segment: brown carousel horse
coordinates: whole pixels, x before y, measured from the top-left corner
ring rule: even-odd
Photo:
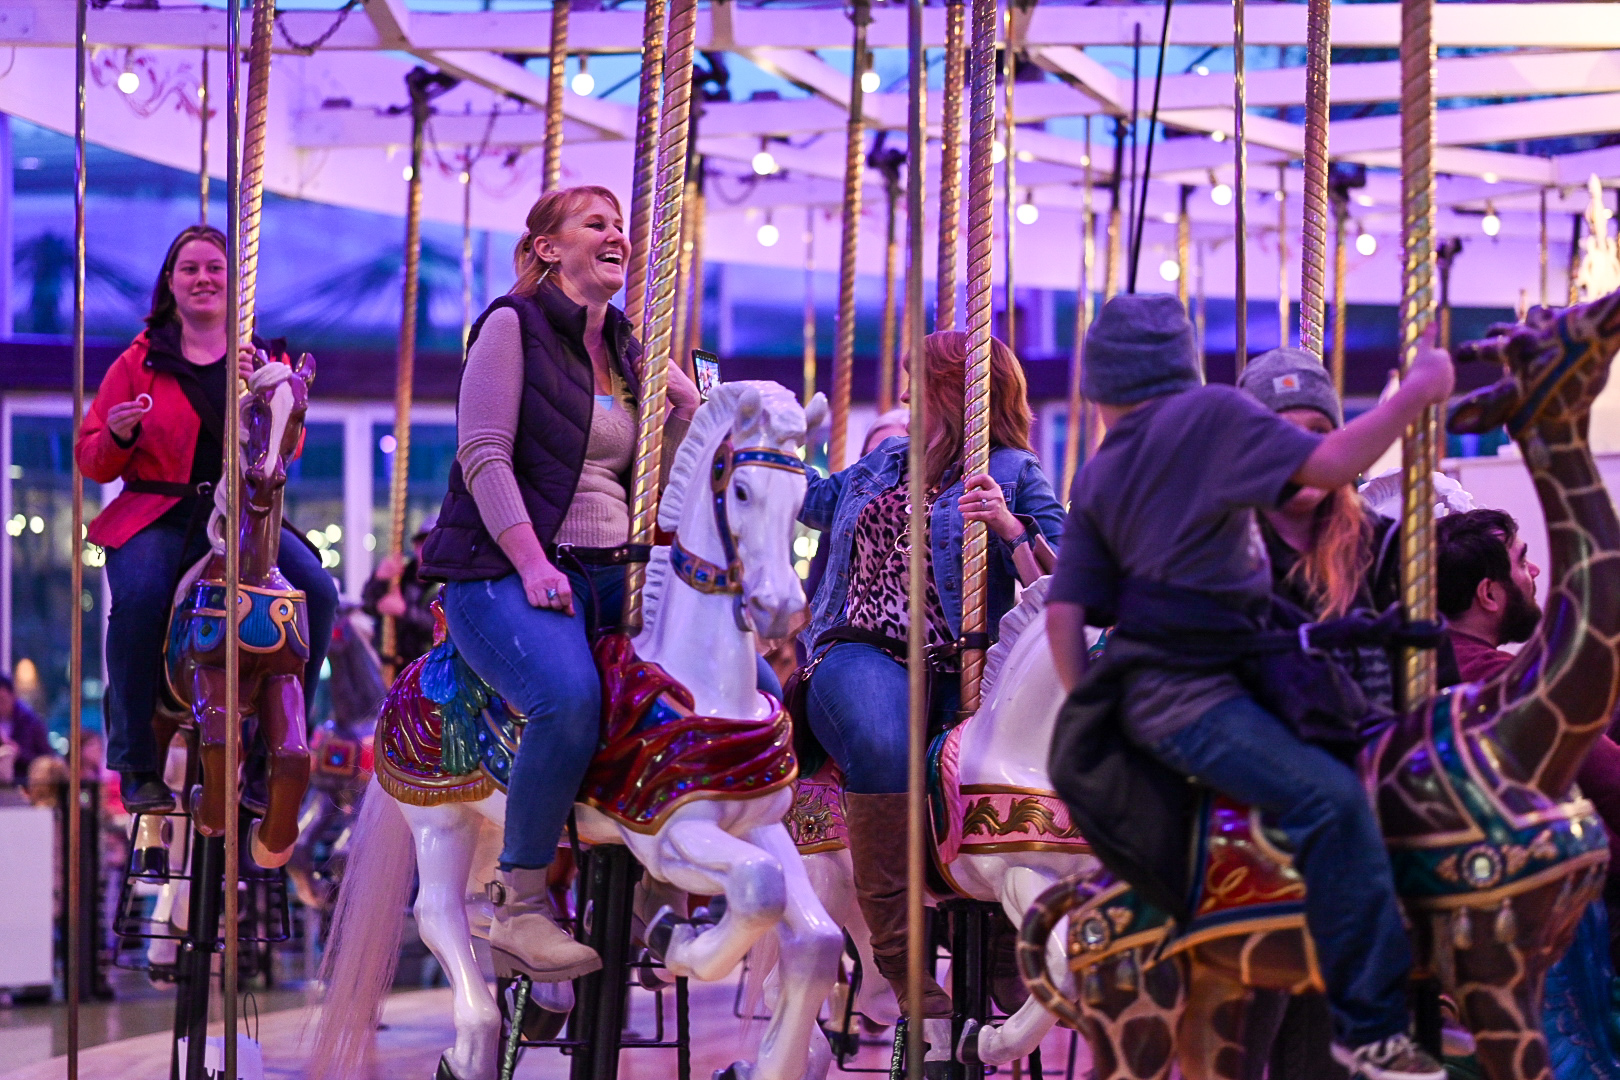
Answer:
[[[1496,328],[1493,338],[1460,347],[1458,359],[1501,362],[1505,377],[1459,403],[1448,424],[1452,432],[1486,432],[1504,424],[1522,450],[1546,518],[1551,551],[1549,599],[1541,629],[1502,676],[1445,691],[1380,729],[1362,752],[1358,767],[1383,829],[1412,931],[1419,973],[1433,976],[1456,1002],[1490,1080],[1545,1080],[1552,1076],[1541,1014],[1545,974],[1569,945],[1580,915],[1602,888],[1608,856],[1603,824],[1572,784],[1583,757],[1608,726],[1620,681],[1620,525],[1587,443],[1589,413],[1620,343],[1619,294],[1561,312],[1533,308],[1524,324]],[[1079,876],[1048,891],[1028,914],[1020,947],[1020,967],[1035,996],[1086,1034],[1099,1080],[1165,1080],[1176,1057],[1189,1080],[1244,1076],[1245,1020],[1255,991],[1322,988],[1303,914],[1304,883],[1253,810],[1217,796],[1206,801],[1193,852],[1197,893],[1188,926],[1178,926],[1105,871]],[[1068,963],[1080,987],[1074,1000],[1059,991],[1043,964],[1047,939],[1064,916],[1069,918]]]
[[[267,868],[282,867],[290,857],[298,834],[298,812],[312,769],[306,742],[303,673],[311,650],[305,593],[292,587],[277,566],[288,463],[298,454],[315,362],[305,353],[296,367],[260,356],[247,393],[240,398],[243,472],[241,525],[239,534],[240,576],[236,618],[240,636],[239,697],[243,728],[261,737],[267,754],[268,792],[263,817],[251,826],[250,849],[254,861]],[[226,579],[224,498],[221,484],[208,528],[213,550],[186,577],[178,591],[167,642],[166,667],[169,693],[189,714],[201,760],[201,793],[190,792],[190,804],[199,833],[220,836],[225,829],[226,795],[225,756],[228,733],[225,706]],[[174,731],[159,727],[159,745],[166,746]]]

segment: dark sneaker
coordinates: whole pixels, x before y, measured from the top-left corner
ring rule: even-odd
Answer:
[[[1335,1043],[1331,1049],[1333,1058],[1351,1073],[1352,1080],[1447,1080],[1447,1072],[1436,1060],[1404,1034],[1398,1034],[1384,1040],[1349,1049]]]
[[[125,810],[130,813],[154,813],[171,811],[175,808],[173,794],[156,774],[142,773],[120,774],[120,793]]]

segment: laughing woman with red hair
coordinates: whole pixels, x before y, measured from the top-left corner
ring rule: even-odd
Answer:
[[[828,478],[811,480],[799,520],[822,532],[821,543],[830,547],[827,568],[813,600],[811,622],[801,638],[811,658],[806,708],[811,729],[845,774],[845,815],[859,901],[869,926],[877,966],[905,1007],[906,962],[905,831],[907,776],[907,657],[909,560],[908,437],[887,438],[856,464]],[[1064,514],[1030,445],[1031,414],[1022,369],[1010,349],[997,339],[991,341],[990,462],[988,473],[962,477],[967,334],[942,331],[925,338],[923,354],[927,369],[925,480],[928,508],[927,638],[938,659],[932,666],[930,712],[934,724],[953,717],[959,707],[959,673],[954,655],[962,630],[962,550],[965,521],[980,521],[989,527],[988,627],[993,631],[1014,602],[1014,582],[1031,583],[1052,568]],[[924,1016],[949,1016],[950,1000],[930,978],[925,985]]]

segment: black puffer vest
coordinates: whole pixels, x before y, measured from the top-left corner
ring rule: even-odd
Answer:
[[[513,450],[514,473],[524,503],[540,543],[550,547],[571,503],[585,462],[596,385],[583,340],[587,309],[573,302],[555,284],[544,283],[532,297],[504,296],[492,302],[471,329],[469,350],[488,316],[498,308],[513,308],[520,319],[524,361],[523,392]],[[423,546],[422,576],[445,581],[494,579],[511,573],[515,569],[486,529],[458,462],[451,467],[448,490],[435,526]],[[632,335],[630,323],[616,307],[609,306],[603,333],[633,399],[640,401],[639,362],[642,348]]]

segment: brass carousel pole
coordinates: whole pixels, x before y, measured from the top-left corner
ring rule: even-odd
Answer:
[[[893,170],[886,170],[885,181],[886,216],[886,235],[884,293],[880,330],[877,410],[880,415],[893,408],[897,337],[897,294],[900,252],[897,227],[899,189],[898,176]]]
[[[412,122],[410,177],[408,181],[402,310],[396,367],[394,443],[390,480],[390,528],[387,552],[392,556],[401,556],[404,550],[407,510],[411,424],[419,292],[424,132],[429,113],[429,101],[426,70],[418,67],[407,76]],[[396,673],[397,629],[395,617],[386,615],[382,619],[381,649],[385,678],[390,682]],[[397,590],[400,581],[396,576],[390,587]]]
[[[803,384],[802,400],[807,407],[816,392],[817,370],[816,316],[814,278],[815,267],[814,252],[814,227],[815,207],[807,206],[805,210],[804,243],[804,310],[802,336],[803,340],[802,378]]]
[[[1191,267],[1190,262],[1190,228],[1189,201],[1193,190],[1192,186],[1183,184],[1179,189],[1179,202],[1177,218],[1177,292],[1184,309],[1189,309]]]
[[[1003,54],[1003,142],[1004,146],[1003,255],[1003,274],[1005,313],[1003,326],[1005,343],[1016,352],[1018,348],[1016,294],[1014,266],[1016,219],[1015,154],[1014,86],[1016,77],[1015,0],[1007,0]]]
[[[994,176],[991,162],[996,131],[995,114],[995,66],[996,0],[973,0],[973,32],[970,99],[968,304],[967,309],[968,344],[964,421],[964,477],[988,471],[989,374],[992,327]],[[963,542],[963,636],[981,635],[986,631],[988,547],[987,529],[983,523],[967,522]],[[977,710],[984,655],[981,648],[962,651],[961,699],[964,715]]]
[[[1403,270],[1401,316],[1402,368],[1415,362],[1423,335],[1434,319],[1435,223],[1433,158],[1435,145],[1434,66],[1436,51],[1432,33],[1433,0],[1401,0],[1400,62],[1402,95],[1400,100]],[[1400,525],[1403,603],[1408,620],[1433,619],[1436,610],[1433,521],[1434,494],[1433,473],[1437,460],[1439,409],[1431,405],[1405,434],[1402,444],[1402,486],[1403,510]],[[1406,649],[1402,656],[1403,707],[1412,708],[1431,695],[1435,688],[1435,655],[1428,650]]]
[[[965,80],[966,50],[965,32],[966,0],[945,0],[946,33],[941,123],[941,173],[939,183],[939,232],[935,321],[935,331],[955,330],[956,326],[956,291],[961,215],[962,92]]]
[[[1278,267],[1279,345],[1287,348],[1291,343],[1290,327],[1290,304],[1288,282],[1288,269],[1286,187],[1286,166],[1278,165],[1278,186],[1276,190],[1276,199],[1278,207],[1277,243]]]
[[[689,172],[683,188],[679,248],[676,270],[675,302],[672,331],[672,359],[683,371],[689,364],[687,348],[693,249],[692,233],[695,223],[693,212],[696,196],[695,186]]]
[[[1333,206],[1335,221],[1334,258],[1334,316],[1332,346],[1332,376],[1336,392],[1342,400],[1344,390],[1347,326],[1347,294],[1348,250],[1347,246],[1348,198],[1335,198]]]
[[[1084,359],[1084,343],[1093,312],[1092,290],[1093,262],[1095,253],[1090,116],[1085,120],[1084,189],[1081,222],[1081,255],[1079,285],[1077,292],[1075,337],[1071,358],[1067,401],[1064,464],[1059,497],[1065,504],[1081,459],[1080,450],[1083,432],[1088,428],[1085,403],[1081,393],[1081,377]]]
[[[1547,207],[1547,189],[1541,188],[1539,194],[1539,304],[1544,307],[1549,304],[1549,241]]]
[[[239,191],[234,193],[238,216],[234,237],[237,248],[226,261],[238,268],[239,284],[232,313],[228,291],[227,352],[232,392],[225,412],[223,476],[226,487],[225,532],[226,611],[238,611],[240,578],[241,464],[241,416],[235,400],[241,384],[234,375],[239,345],[252,342],[256,319],[256,299],[268,116],[268,94],[276,0],[255,0],[248,56],[247,92],[241,132]],[[225,819],[222,924],[223,946],[221,995],[224,1025],[223,1076],[237,1077],[237,1002],[239,963],[238,922],[239,833],[240,689],[240,652],[238,620],[225,619]],[[238,142],[228,139],[233,160]],[[235,117],[236,101],[227,102]]]
[[[1247,275],[1246,252],[1247,229],[1246,206],[1247,182],[1247,148],[1245,114],[1246,106],[1244,26],[1245,0],[1234,0],[1234,147],[1235,275],[1235,377],[1240,377],[1247,362]]]
[[[1114,149],[1112,177],[1110,183],[1110,209],[1106,227],[1105,252],[1104,302],[1118,293],[1120,280],[1119,263],[1122,249],[1120,191],[1124,170],[1124,124],[1120,118],[1114,117]]]
[[[923,987],[925,966],[930,948],[925,932],[926,856],[924,839],[927,798],[926,775],[928,668],[925,654],[927,625],[925,591],[929,547],[926,497],[926,432],[927,366],[921,360],[924,351],[925,313],[922,300],[925,214],[926,99],[927,77],[923,34],[923,0],[908,0],[908,77],[909,97],[907,167],[907,274],[908,294],[907,345],[913,362],[908,475],[910,518],[908,605],[908,702],[909,710],[907,890],[907,1000],[909,1008],[906,1057],[909,1080],[922,1080],[924,1074]]]
[[[543,164],[543,191],[551,191],[561,186],[561,156],[563,141],[563,117],[564,83],[567,55],[568,26],[571,0],[552,0],[550,23],[550,38],[548,84],[545,118],[545,138]]]
[[[687,166],[696,27],[697,0],[671,0],[658,151],[649,263],[654,272],[647,286],[643,395],[633,468],[631,503],[631,542],[649,544],[655,535],[659,474],[662,457],[668,368],[672,349],[677,259],[681,233],[682,204]],[[633,563],[627,570],[624,624],[633,628],[641,625],[645,564]]]
[[[706,221],[706,197],[702,176],[702,158],[698,163],[699,179],[688,189],[691,200],[688,211],[682,216],[690,219],[690,261],[687,274],[690,285],[688,314],[685,325],[685,346],[680,355],[680,362],[688,377],[694,377],[692,351],[703,348],[703,320],[706,283],[704,253]]]
[[[1306,119],[1302,213],[1300,315],[1300,347],[1321,359],[1324,353],[1326,306],[1326,249],[1329,202],[1328,109],[1329,104],[1331,0],[1309,0],[1307,14]],[[1339,349],[1340,331],[1336,319],[1334,362],[1336,385],[1342,386],[1342,354]],[[1336,257],[1342,250],[1342,224],[1336,235]]]
[[[208,128],[209,114],[208,90],[209,70],[209,50],[205,47],[202,51],[198,96],[200,123],[199,168],[199,223],[207,225],[210,179],[208,164],[209,158],[209,132]]]
[[[464,156],[464,168],[459,178],[463,188],[461,261],[463,319],[462,323],[461,348],[466,351],[473,320],[473,261],[471,215],[472,191],[472,177],[471,170],[473,163],[471,147],[468,147]]]
[[[69,726],[68,798],[66,807],[69,847],[66,875],[67,959],[65,976],[67,1043],[66,1077],[77,1080],[79,1074],[80,984],[87,943],[82,932],[81,858],[83,830],[82,826],[81,781],[83,762],[82,695],[83,669],[83,561],[84,479],[75,454],[71,474],[72,517],[70,551],[72,614],[70,619]],[[74,297],[72,361],[73,443],[77,445],[83,421],[85,364],[86,202],[87,0],[76,0],[75,45]]]
[[[861,80],[867,60],[867,34],[870,21],[870,0],[853,0],[850,15],[854,28],[851,85],[847,126],[841,236],[840,273],[828,460],[831,472],[840,471],[845,465],[855,343],[855,295],[856,261],[865,167],[864,143],[865,129]]]
[[[662,86],[666,5],[655,0],[645,4],[642,56],[637,113],[636,139],[630,222],[631,253],[626,280],[625,313],[632,326],[644,336],[643,318],[646,295],[646,280],[650,245],[659,129],[659,102]]]

